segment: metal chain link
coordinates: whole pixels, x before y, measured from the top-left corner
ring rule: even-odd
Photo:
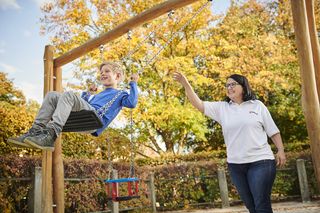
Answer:
[[[204,8],[206,8],[209,3],[209,1],[206,3],[201,7],[198,10],[179,30],[178,32],[174,33],[170,39],[163,45],[161,47],[158,51],[146,64],[140,71],[139,69],[139,73],[141,73],[144,69],[147,66],[160,54],[163,49],[167,47],[178,34],[186,28],[197,15],[201,13]],[[135,156],[135,143],[133,137],[133,122],[132,111],[131,109],[130,115],[131,123],[130,121],[131,135],[130,139],[131,143],[131,154],[130,173],[130,177],[134,177],[135,173],[134,160]],[[174,11],[170,11],[168,15],[169,18],[172,18]],[[129,59],[130,59],[132,54],[130,54]],[[130,47],[130,40],[129,42],[129,49]],[[149,36],[150,37],[151,33]]]
[[[152,32],[136,45],[136,46],[133,50],[129,50],[129,53],[124,57],[121,59],[124,60],[126,58],[131,58],[132,55],[136,53],[145,42],[146,41],[151,37],[155,35],[157,30],[159,29],[157,27],[156,29],[152,31]],[[173,14],[174,16],[174,12],[172,9],[168,14],[168,15],[165,21],[164,22],[168,21],[167,20],[167,19],[172,18]]]
[[[108,156],[107,156],[109,164],[108,167],[108,180],[112,179],[111,178],[112,170],[113,170],[113,166],[111,156],[111,142],[108,138],[107,136],[106,140],[107,144],[107,150]]]
[[[130,162],[129,177],[134,177],[135,175],[134,155],[135,155],[135,144],[133,136],[133,109],[130,109],[130,144],[131,148],[130,155]],[[132,33],[131,31],[128,31],[128,35],[127,38],[129,41],[129,52],[131,48]],[[129,69],[131,76],[132,74],[132,64],[129,64]],[[131,56],[130,54],[128,59],[131,61]]]
[[[165,48],[171,43],[173,39],[189,25],[194,18],[202,12],[208,5],[210,1],[208,1],[203,5],[202,5],[190,19],[176,32],[172,35],[172,37],[167,41],[169,42],[165,42],[165,44],[161,46],[161,47],[156,54],[147,61],[146,60],[146,64],[145,67],[144,65],[142,70],[151,63],[154,59],[158,57],[158,56],[162,51]]]
[[[104,60],[103,59],[104,45],[100,45],[99,49],[100,51],[100,58],[101,64]]]
[[[201,7],[200,7],[194,15],[176,32],[172,35],[170,39],[163,45],[161,45],[161,48],[150,58],[152,59],[147,60],[145,66],[142,67],[138,72],[140,75],[146,66],[147,66],[158,57],[158,56],[162,51],[165,48],[170,44],[175,37],[187,27],[196,16],[202,12],[202,10],[206,8],[210,1],[208,1]],[[130,115],[130,142],[131,146],[130,161],[130,166],[129,177],[134,177],[135,175],[135,167],[134,163],[135,153],[135,142],[133,136],[133,112],[131,108]],[[134,50],[130,50],[131,46],[132,32],[128,30],[128,35],[127,39],[129,40],[129,52],[126,56],[122,58],[122,60],[127,59],[131,60],[131,56],[141,47],[144,42],[152,36],[155,32],[155,30],[154,30],[142,41],[140,42]],[[98,114],[103,116],[117,98],[122,92],[123,91],[119,91],[117,95],[110,101],[104,106],[100,108]],[[108,179],[110,179],[110,177],[113,167],[112,169],[111,150],[111,145],[110,140],[106,139],[108,146],[109,174]],[[168,18],[172,18],[174,11],[170,11],[168,15]],[[131,64],[129,64],[129,70],[132,75],[132,71]],[[101,57],[102,59],[103,53],[102,54],[103,49],[101,50],[100,48]]]
[[[95,110],[100,117],[102,119],[105,114],[109,109],[116,99],[120,96],[123,91],[121,90],[119,90],[117,94],[106,104],[99,108],[100,109]]]
[[[129,177],[134,177],[135,175],[135,161],[134,163],[135,155],[135,143],[133,135],[133,111],[131,108],[130,115],[130,142],[131,146],[130,161],[130,166]]]

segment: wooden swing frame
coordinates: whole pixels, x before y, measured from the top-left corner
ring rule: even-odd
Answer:
[[[317,33],[315,29],[314,4],[313,0],[291,0],[295,32],[299,58],[302,84],[302,91],[303,97],[302,101],[307,125],[308,133],[310,138],[313,161],[319,189],[320,187],[320,111],[319,107],[320,91],[320,70],[319,47]],[[58,91],[62,92],[62,66],[97,48],[101,45],[105,44],[121,36],[131,30],[168,12],[191,4],[200,0],[169,0],[145,11],[132,18],[108,32],[54,59],[54,47],[50,45],[45,46],[44,59],[44,95],[50,91]],[[43,151],[42,158],[42,183],[41,212],[45,213],[49,213],[53,212],[53,201],[55,205],[55,212],[64,212],[64,175],[62,158],[61,137],[57,138],[54,152]]]

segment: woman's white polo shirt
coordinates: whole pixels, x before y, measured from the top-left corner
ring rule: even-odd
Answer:
[[[222,128],[224,139],[227,149],[227,163],[248,163],[266,159],[275,159],[268,141],[268,136],[270,137],[280,132],[273,120],[266,106],[260,100],[251,100],[238,104],[231,102],[204,102],[204,114],[216,121],[222,126]]]

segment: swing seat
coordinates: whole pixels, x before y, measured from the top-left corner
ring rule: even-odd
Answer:
[[[115,197],[117,198],[113,199],[110,197],[107,198],[107,200],[112,200],[116,202],[126,201],[138,198],[140,198],[140,196],[121,196],[119,197]]]
[[[103,181],[108,185],[106,185],[107,199],[115,202],[126,201],[137,198],[141,198],[140,197],[138,194],[139,190],[138,185],[139,179],[137,178],[124,178],[120,179],[108,180]],[[119,183],[124,183],[126,182],[127,183],[128,195],[126,196],[119,196],[118,193],[118,187]]]
[[[139,181],[139,179],[137,178],[122,178],[120,179],[114,179],[106,180],[103,182],[108,183],[115,183],[128,182],[132,182]]]
[[[62,132],[80,132],[94,130],[103,127],[103,124],[96,112],[91,110],[82,110],[75,112],[71,112],[66,123],[63,128]]]

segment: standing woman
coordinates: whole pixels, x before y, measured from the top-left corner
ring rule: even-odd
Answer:
[[[222,127],[223,135],[227,150],[227,162],[232,181],[236,187],[239,194],[245,205],[251,213],[272,213],[271,200],[271,192],[276,172],[276,165],[281,167],[285,165],[286,161],[283,144],[279,130],[275,124],[268,110],[264,104],[256,99],[255,95],[251,89],[247,78],[241,75],[235,74],[228,77],[225,85],[227,97],[225,101],[210,102],[201,100],[194,91],[185,76],[178,72],[173,73],[173,79],[177,81],[184,87],[187,96],[192,105],[207,116],[218,122]],[[269,136],[277,148],[276,161],[268,141]]]

